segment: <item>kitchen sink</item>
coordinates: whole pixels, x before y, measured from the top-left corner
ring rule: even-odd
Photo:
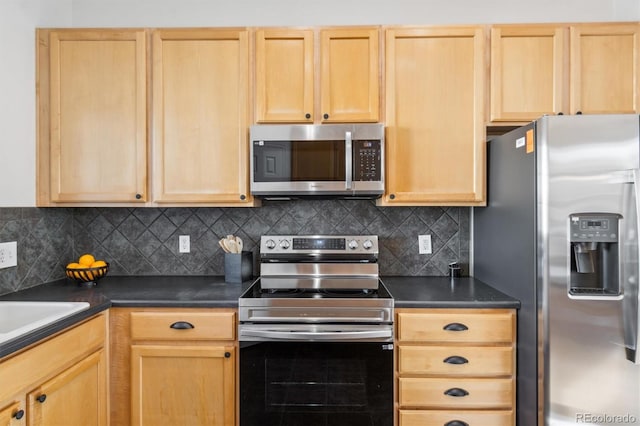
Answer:
[[[7,341],[25,334],[81,311],[89,308],[89,303],[85,302],[59,302],[37,301],[0,301],[0,344]]]

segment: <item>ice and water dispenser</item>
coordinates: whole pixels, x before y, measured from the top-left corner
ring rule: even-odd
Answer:
[[[622,293],[619,277],[620,273],[619,260],[620,256],[619,233],[619,225],[620,215],[609,213],[577,213],[569,216],[570,260],[571,264],[568,294],[571,298],[620,297]]]

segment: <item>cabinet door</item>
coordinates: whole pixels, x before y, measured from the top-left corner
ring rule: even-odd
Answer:
[[[16,400],[3,407],[0,407],[0,426],[21,426],[26,425],[25,409],[24,400]]]
[[[107,426],[108,417],[107,412],[107,394],[105,354],[104,349],[94,353],[58,375],[28,394],[28,426],[40,425],[47,426]]]
[[[131,351],[132,390],[131,394],[132,414],[132,426],[191,425],[222,426],[233,425],[235,417],[235,386],[234,351],[233,347],[209,346],[134,345],[133,345]]]
[[[50,202],[145,202],[147,177],[146,148],[146,51],[144,31],[97,30],[87,31],[51,31],[49,41],[49,66],[50,106],[48,143],[41,144],[39,155],[48,155]],[[39,103],[47,100],[41,89]],[[47,76],[38,74],[41,81]]]
[[[534,120],[545,114],[555,114],[568,111],[565,101],[566,80],[568,76],[565,72],[565,58],[567,54],[568,31],[567,27],[547,25],[531,25],[529,26],[494,26],[491,30],[491,118],[491,122],[524,122]]]
[[[257,123],[272,122],[313,122],[314,116],[314,63],[313,30],[278,29],[256,30],[256,50],[255,54],[256,68],[256,119]]]
[[[209,203],[246,204],[250,201],[249,188],[247,126],[248,118],[248,45],[247,32],[243,30],[161,30],[153,33],[153,114],[154,125],[153,148],[154,201],[160,203]]]
[[[570,30],[571,54],[571,73],[570,77],[571,91],[570,103],[571,113],[581,112],[587,114],[612,113],[639,113],[640,87],[640,24],[589,24],[572,26]]]
[[[375,122],[379,120],[379,66],[379,34],[377,28],[367,28],[363,29],[337,29],[321,31],[321,113],[323,122]]]
[[[386,35],[386,78],[387,160],[386,193],[380,203],[392,205],[484,205],[485,147],[484,111],[486,78],[485,31],[479,27],[445,28],[388,29]]]

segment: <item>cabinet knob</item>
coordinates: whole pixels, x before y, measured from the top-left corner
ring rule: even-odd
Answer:
[[[44,403],[47,397],[46,394],[43,394],[39,395],[36,399],[38,402],[43,403]]]
[[[458,420],[453,420],[444,424],[444,426],[469,426],[469,424],[465,422]]]
[[[448,396],[457,397],[463,397],[469,395],[469,392],[461,388],[452,388],[445,391],[444,394]]]
[[[139,200],[140,198],[141,200],[142,196],[141,194],[137,194],[136,193],[135,198]]]
[[[451,331],[464,331],[469,329],[466,325],[459,323],[452,323],[445,325],[442,330]]]
[[[582,111],[578,111],[577,110],[576,115],[582,115],[583,114]]]
[[[231,357],[231,353],[229,352],[225,352],[224,354],[225,358],[229,358]]]
[[[306,113],[305,116],[306,119],[310,119],[311,118],[311,114],[310,113]]]
[[[564,113],[562,112],[560,112],[556,115],[564,115]]]
[[[170,328],[179,330],[190,329],[195,329],[194,325],[188,322],[184,321],[177,321],[170,325]]]
[[[457,356],[451,356],[446,358],[442,361],[445,363],[459,365],[465,364],[469,362],[465,357]]]
[[[246,199],[246,195],[245,194],[241,194],[240,196],[240,200],[244,200]]]
[[[395,194],[390,194],[389,197],[391,200],[395,199]]]
[[[21,409],[14,413],[12,417],[18,420],[22,419],[23,418],[25,413],[24,410]]]
[[[325,113],[323,116],[324,119],[328,119],[329,118],[329,114]]]

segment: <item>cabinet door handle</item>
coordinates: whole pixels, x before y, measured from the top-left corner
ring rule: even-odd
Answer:
[[[14,413],[12,417],[18,420],[22,419],[25,413],[24,410],[21,409]]]
[[[444,424],[444,426],[469,426],[469,424],[465,422],[458,420],[453,420]]]
[[[170,328],[175,329],[183,330],[184,329],[193,329],[195,328],[194,325],[188,322],[184,321],[177,321],[170,325]]]
[[[442,361],[445,363],[459,365],[468,363],[469,361],[465,357],[459,356],[449,356]]]
[[[37,401],[41,403],[44,403],[47,397],[46,394],[42,394],[37,397],[36,398]]]
[[[311,114],[310,113],[306,113],[305,116],[306,119],[310,119],[311,118]]]
[[[229,352],[225,352],[224,355],[225,358],[229,358],[231,357],[231,353]]]
[[[457,397],[463,397],[469,395],[469,392],[463,389],[459,388],[452,388],[445,391],[444,394],[448,396]]]
[[[328,119],[329,118],[329,114],[325,113],[323,116],[324,119]]]
[[[452,323],[445,325],[442,330],[453,331],[463,331],[468,330],[468,328],[465,324],[459,323]]]

